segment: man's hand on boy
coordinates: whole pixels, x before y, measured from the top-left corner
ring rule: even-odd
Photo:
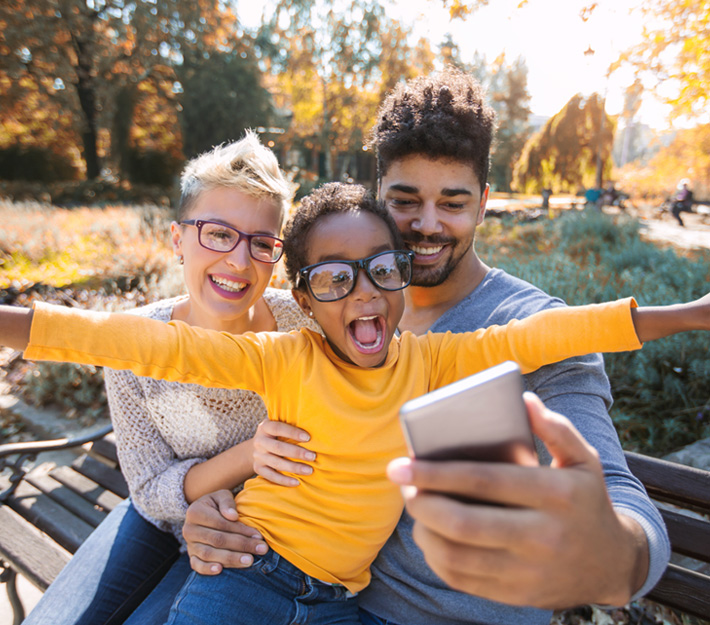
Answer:
[[[645,581],[648,569],[648,548],[644,532],[636,522],[614,510],[609,499],[597,453],[582,437],[567,419],[547,409],[535,395],[525,394],[533,432],[545,443],[553,458],[553,466],[534,468],[501,463],[394,461],[388,471],[390,478],[403,486],[416,487],[404,489],[408,511],[415,520],[414,539],[421,548],[430,567],[452,588],[504,603],[554,609],[589,603],[623,605]],[[509,507],[468,504],[446,497],[443,492],[505,504]]]
[[[188,508],[183,532],[192,569],[203,575],[215,575],[221,572],[223,567],[230,568],[244,568],[252,565],[254,555],[262,555],[268,551],[268,547],[257,530],[249,527],[238,521],[238,515],[232,493],[227,490],[221,490],[203,496],[193,502]]]

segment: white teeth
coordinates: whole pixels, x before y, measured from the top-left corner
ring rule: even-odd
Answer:
[[[215,283],[226,290],[235,292],[239,292],[246,288],[247,283],[243,282],[236,282],[219,277],[215,276],[210,276],[210,279]]]
[[[377,319],[377,315],[371,315],[373,316],[361,317],[356,320],[362,321],[366,321],[373,320]]]
[[[443,248],[443,246],[429,247],[424,248],[412,245],[409,245],[410,249],[419,255],[433,255],[439,253]]]

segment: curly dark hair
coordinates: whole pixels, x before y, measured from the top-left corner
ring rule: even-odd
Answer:
[[[330,214],[354,212],[369,212],[381,218],[391,233],[394,249],[403,249],[404,245],[401,234],[394,220],[382,203],[378,202],[371,192],[361,185],[332,182],[319,187],[303,198],[300,205],[289,220],[284,229],[284,239],[285,265],[287,276],[294,288],[297,282],[298,272],[307,265],[308,239],[310,232],[319,219]]]
[[[487,182],[490,150],[495,128],[495,112],[485,101],[485,91],[474,77],[458,69],[450,67],[440,72],[416,78],[397,86],[385,99],[379,109],[376,122],[369,135],[368,147],[376,151],[379,178],[386,174],[391,163],[411,155],[423,155],[430,158],[448,158],[470,163],[473,167],[483,190]]]

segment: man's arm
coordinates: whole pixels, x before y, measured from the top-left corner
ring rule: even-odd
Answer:
[[[430,463],[400,459],[390,466],[389,477],[399,484],[417,487],[416,494],[406,488],[407,508],[415,520],[414,537],[431,568],[453,588],[503,603],[553,609],[588,603],[622,605],[643,585],[648,569],[648,550],[645,534],[636,521],[615,511],[607,493],[597,453],[565,418],[545,408],[537,398],[527,394],[526,399],[534,432],[547,446],[553,458],[551,467],[528,468],[514,465],[464,462]],[[445,496],[445,493],[502,503],[509,507],[465,504]]]

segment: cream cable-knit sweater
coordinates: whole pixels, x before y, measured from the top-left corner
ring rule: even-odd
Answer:
[[[184,477],[191,467],[253,436],[257,426],[268,415],[260,397],[253,392],[202,387],[198,385],[159,381],[135,375],[129,372],[106,369],[104,373],[109,405],[117,443],[117,450],[122,471],[128,483],[132,502],[141,515],[161,529],[171,533],[184,545],[181,532],[187,506],[183,490]],[[306,326],[318,330],[318,326],[301,312],[288,290],[266,289],[264,297],[276,321],[278,330],[286,332]],[[159,320],[170,321],[175,304],[185,298],[179,297],[157,302],[133,311],[137,314]]]

